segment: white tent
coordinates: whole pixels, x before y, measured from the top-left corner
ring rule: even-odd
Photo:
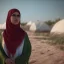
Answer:
[[[32,23],[32,21],[30,21],[25,25],[30,26]]]
[[[51,32],[52,33],[64,33],[64,19],[63,19],[59,21],[52,27]]]
[[[0,24],[0,29],[2,29],[2,24]]]
[[[32,31],[42,31],[47,32],[45,31],[50,31],[50,28],[46,23],[42,22],[33,22],[31,25],[29,30]]]
[[[2,26],[2,29],[6,29],[6,24],[5,22]]]
[[[2,24],[0,24],[0,29],[4,30],[5,28],[6,30],[6,23]]]

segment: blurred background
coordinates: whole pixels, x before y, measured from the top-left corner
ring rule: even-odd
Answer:
[[[6,27],[6,20],[8,12],[10,9],[15,8],[19,9],[21,13],[21,22],[20,27],[27,32],[28,35],[32,46],[32,51],[31,56],[29,62],[29,64],[64,64],[64,0],[0,0],[0,44],[2,41],[2,33],[4,29],[5,31]]]

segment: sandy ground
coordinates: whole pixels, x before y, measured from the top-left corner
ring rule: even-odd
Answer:
[[[27,32],[32,46],[32,52],[30,57],[29,64],[64,64],[64,51],[61,50],[52,45],[50,45],[46,43],[44,43],[44,40],[40,41],[40,40],[33,38],[38,36],[35,36],[33,32]]]

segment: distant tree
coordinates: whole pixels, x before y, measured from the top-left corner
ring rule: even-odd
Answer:
[[[54,24],[54,22],[50,20],[44,22],[50,26],[53,24]]]
[[[59,18],[54,21],[50,20],[44,22],[50,26],[54,25],[54,24],[62,19]]]
[[[21,23],[22,26],[24,26],[28,23]]]
[[[54,21],[57,22],[61,20],[60,18],[59,18]]]

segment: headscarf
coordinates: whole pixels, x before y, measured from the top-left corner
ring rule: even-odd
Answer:
[[[10,10],[9,10],[6,21],[6,28],[3,33],[3,36],[5,44],[7,49],[8,55],[12,54],[13,56],[15,53],[17,48],[22,42],[26,33],[25,32],[24,30],[20,28],[20,20],[19,23],[16,25],[15,25],[11,23],[11,19],[10,19],[12,14],[15,12],[18,12],[20,15],[20,11],[17,9],[12,9]]]

